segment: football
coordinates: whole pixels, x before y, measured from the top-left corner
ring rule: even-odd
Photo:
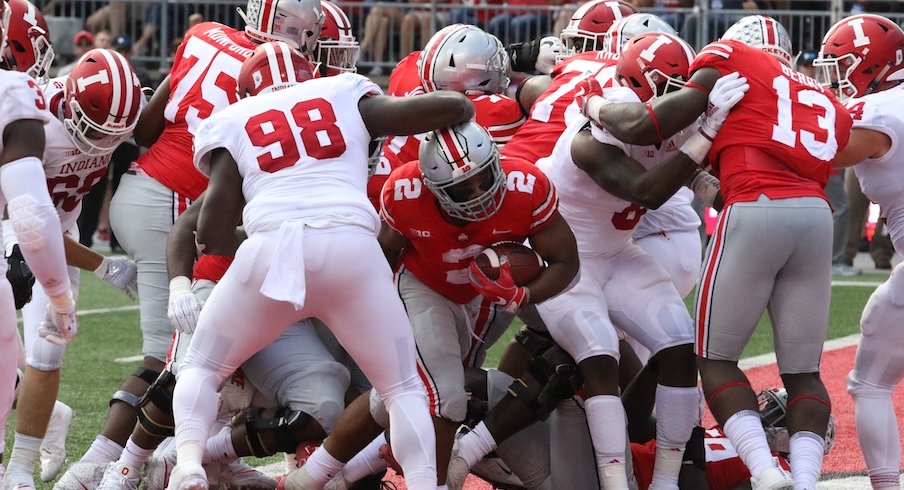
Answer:
[[[489,278],[494,280],[498,279],[500,270],[499,266],[504,256],[510,264],[513,278],[517,286],[523,286],[536,278],[546,266],[543,259],[533,250],[519,243],[513,242],[502,242],[491,245],[474,258],[477,265]]]

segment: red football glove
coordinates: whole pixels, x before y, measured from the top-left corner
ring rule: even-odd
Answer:
[[[491,279],[477,266],[476,262],[472,261],[469,266],[469,276],[471,284],[481,295],[497,304],[503,306],[508,312],[515,312],[523,305],[527,303],[529,298],[529,291],[526,287],[516,286],[512,277],[510,265],[507,260],[502,260],[500,267],[500,277],[495,281]]]
[[[581,113],[596,120],[598,116],[596,115],[591,115],[587,113],[589,101],[596,96],[602,96],[603,90],[598,80],[592,75],[577,84],[575,95],[575,100],[581,110]]]

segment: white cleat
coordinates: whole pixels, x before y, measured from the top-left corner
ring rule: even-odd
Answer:
[[[73,411],[68,405],[56,400],[43,441],[40,448],[41,480],[45,482],[52,481],[57,475],[65,462],[67,454],[65,444],[73,416]]]
[[[239,458],[228,464],[222,466],[220,474],[221,489],[240,490],[271,490],[275,488],[277,484],[276,480],[256,470]]]
[[[147,461],[145,465],[146,470],[145,477],[145,481],[147,490],[163,490],[167,488],[170,478],[171,473],[176,465],[176,454],[174,438],[171,437],[164,440],[158,447]]]
[[[290,472],[283,481],[284,487],[285,490],[320,490],[324,488],[324,484],[318,482],[312,478],[303,466],[302,467]]]
[[[446,481],[449,490],[460,490],[463,488],[465,481],[470,473],[470,469],[466,462],[462,457],[453,455],[450,460],[447,472]]]
[[[32,475],[25,473],[20,473],[15,471],[13,472],[9,472],[4,475],[3,482],[3,490],[34,490],[35,486]]]
[[[206,472],[200,464],[194,463],[178,464],[173,470],[170,476],[169,484],[166,490],[208,490],[208,484]]]
[[[342,474],[340,470],[323,488],[323,490],[348,490],[352,484],[350,482],[346,481]]]
[[[102,480],[96,490],[137,490],[140,477],[138,470],[125,463],[117,461],[111,464],[107,467]]]
[[[776,463],[776,466],[768,468],[755,477],[751,478],[751,482],[752,490],[794,490],[794,482],[790,475]]]
[[[54,490],[96,490],[103,478],[105,470],[109,463],[86,462],[79,461],[71,465],[53,487]]]

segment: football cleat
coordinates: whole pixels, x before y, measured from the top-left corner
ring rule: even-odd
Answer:
[[[67,456],[65,444],[73,416],[73,411],[68,405],[56,400],[43,441],[40,448],[41,480],[45,482],[52,481],[58,474]]]
[[[175,442],[174,438],[170,437],[160,444],[146,463],[146,473],[145,477],[147,490],[162,490],[167,488],[171,473],[176,464],[176,457]]]
[[[15,471],[6,473],[3,479],[3,490],[34,490],[35,488],[34,482],[31,474],[16,472]]]
[[[208,490],[209,487],[205,470],[200,464],[194,463],[183,463],[176,466],[171,473],[169,483],[166,490]]]
[[[776,459],[774,459],[774,466],[768,468],[756,476],[751,478],[751,482],[752,490],[794,490],[794,482],[788,472],[781,467]]]
[[[102,480],[97,490],[137,490],[140,477],[138,470],[125,463],[117,461],[107,466]]]
[[[276,480],[256,470],[239,458],[227,464],[222,466],[219,479],[221,489],[240,490],[270,490],[276,487],[277,484]]]
[[[57,483],[53,487],[54,490],[95,490],[99,485],[103,478],[106,468],[110,463],[100,463],[94,462],[80,461],[71,465]]]

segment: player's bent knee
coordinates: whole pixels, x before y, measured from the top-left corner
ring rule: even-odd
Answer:
[[[168,437],[174,435],[174,424],[172,414],[172,398],[176,380],[171,371],[165,369],[151,384],[138,401],[138,421],[144,431],[150,435],[158,437]]]
[[[44,339],[37,339],[32,344],[26,355],[26,364],[31,367],[38,370],[47,372],[59,370],[61,368],[63,356],[65,349],[64,347],[49,342]]]
[[[893,396],[894,386],[885,386],[867,381],[860,378],[855,370],[850,372],[847,378],[846,387],[848,394],[854,397],[890,399]]]
[[[257,408],[248,412],[245,421],[246,437],[254,456],[263,457],[282,452],[294,452],[300,440],[295,435],[313,421],[312,417],[303,411],[280,408],[271,416],[266,415],[263,409]]]
[[[125,389],[120,389],[113,394],[109,403],[111,407],[117,403],[123,403],[135,409],[139,408],[140,396]],[[124,384],[128,384],[136,379],[144,384],[151,386],[161,373],[160,371],[156,371],[142,367],[138,367],[129,377]],[[139,392],[144,393],[145,389]]]

